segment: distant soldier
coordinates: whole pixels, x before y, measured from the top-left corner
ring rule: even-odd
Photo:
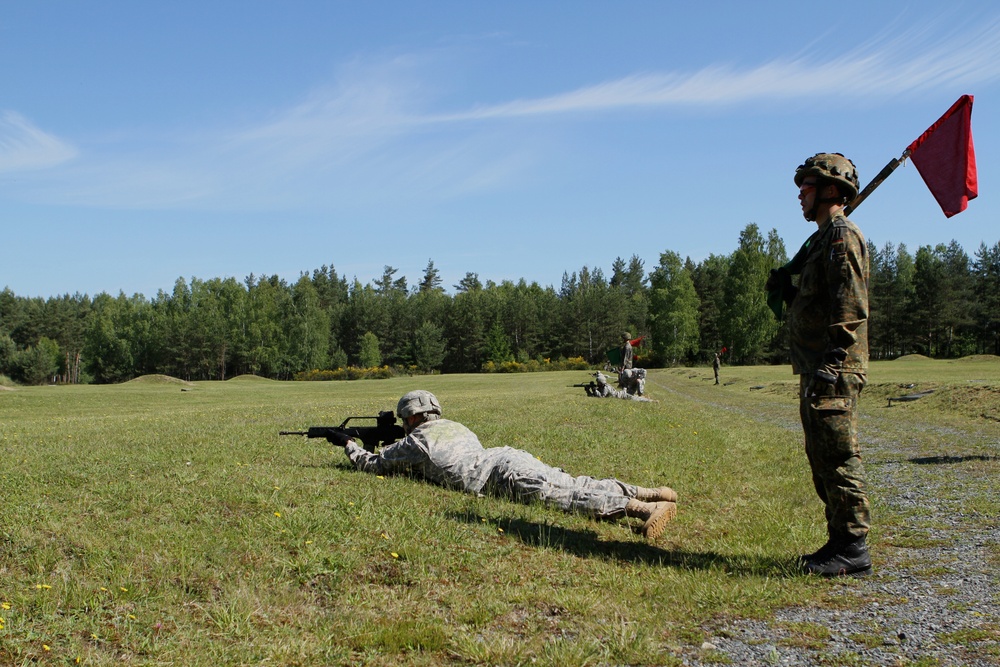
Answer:
[[[645,402],[654,402],[649,398],[631,393],[623,389],[617,390],[611,387],[603,373],[595,372],[596,386],[596,391],[591,396],[599,398],[615,398]],[[644,369],[637,369],[643,371],[644,378]]]
[[[644,391],[646,375],[646,369],[638,368],[623,369],[619,374],[619,378],[618,383],[621,388],[631,395],[644,396]]]
[[[714,376],[715,380],[715,385],[719,385],[719,373],[721,365],[721,360],[720,355],[717,351],[714,356],[713,367]]]
[[[786,288],[789,305],[788,326],[793,373],[800,376],[800,415],[815,489],[825,506],[828,541],[817,551],[799,558],[804,571],[825,576],[860,575],[871,573],[871,562],[866,543],[870,519],[867,483],[857,436],[858,399],[866,382],[869,355],[867,331],[869,310],[868,297],[869,263],[866,241],[858,227],[845,216],[844,209],[859,193],[859,181],[854,164],[840,153],[821,153],[809,158],[795,170],[794,181],[804,217],[818,226],[791,263],[782,268],[790,274],[799,274],[798,289]],[[783,285],[780,270],[774,270],[767,289],[780,289]]]
[[[630,369],[633,367],[634,355],[632,346],[630,341],[631,337],[630,332],[624,332],[622,335],[621,358],[621,370]]]
[[[509,447],[484,448],[474,433],[462,424],[441,418],[441,407],[436,397],[428,391],[418,390],[405,394],[398,402],[396,413],[402,422],[406,437],[373,453],[368,452],[344,434],[341,442],[349,459],[358,470],[379,475],[410,474],[445,487],[480,496],[487,495],[504,497],[523,502],[539,501],[567,512],[581,513],[600,519],[638,518],[642,522],[641,533],[654,541],[676,515],[677,494],[669,487],[643,488],[613,478],[597,479],[587,476],[572,476],[563,470],[543,463],[526,451]]]

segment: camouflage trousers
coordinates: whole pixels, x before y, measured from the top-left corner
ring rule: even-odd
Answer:
[[[805,437],[805,449],[810,465],[815,489],[824,503],[828,534],[833,539],[849,540],[867,535],[870,523],[870,507],[866,491],[867,484],[857,434],[857,415],[858,401],[866,380],[865,375],[842,372],[834,386],[813,380],[811,374],[800,374],[800,414]]]
[[[525,503],[538,502],[557,507],[567,512],[578,512],[605,519],[624,517],[627,501],[636,495],[637,487],[614,479],[597,479],[587,476],[573,476],[560,469],[543,463],[528,452],[508,447],[488,449],[490,471],[484,492],[507,497]]]

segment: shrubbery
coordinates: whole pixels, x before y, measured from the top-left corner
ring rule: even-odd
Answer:
[[[366,368],[350,366],[331,370],[327,369],[322,370],[316,369],[296,373],[292,379],[299,381],[325,381],[371,379],[385,379],[393,377],[408,375],[415,375],[419,373],[416,366],[398,366],[392,367],[385,365]]]
[[[509,361],[497,363],[492,361],[486,362],[482,367],[482,372],[491,373],[518,373],[548,371],[575,370],[589,370],[593,367],[585,361],[583,357],[578,356],[567,359],[560,359],[554,362],[549,359],[538,360],[534,359],[525,362]]]

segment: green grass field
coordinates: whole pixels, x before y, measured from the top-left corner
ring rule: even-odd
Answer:
[[[796,380],[787,367],[722,368],[722,387],[711,384],[711,368],[651,370],[647,388],[658,404],[592,399],[568,385],[590,379],[583,371],[508,375],[452,375],[349,382],[282,383],[249,377],[205,384],[150,377],[115,386],[58,386],[0,390],[0,664],[175,665],[489,665],[676,664],[706,638],[706,626],[728,618],[763,618],[782,606],[837,604],[831,591],[846,584],[797,575],[793,559],[825,541],[821,507],[812,489],[797,420]],[[431,389],[442,402],[445,416],[469,425],[486,446],[517,446],[576,475],[613,476],[644,486],[671,485],[680,493],[679,515],[656,544],[647,543],[629,522],[600,522],[546,508],[460,494],[406,478],[381,478],[352,471],[342,452],[321,441],[277,436],[279,430],[338,424],[345,417],[393,409],[400,394],[415,388]],[[985,358],[948,362],[908,358],[873,364],[861,412],[886,437],[911,433],[913,421],[978,430],[985,438],[962,446],[962,455],[980,455],[995,476],[1000,416],[1000,360]],[[871,545],[879,567],[879,534],[889,534],[907,518],[882,515]],[[927,435],[920,446],[927,456],[955,453],[954,447]],[[919,401],[887,407],[887,398],[925,389],[937,390]],[[998,514],[997,499],[982,496],[982,510]]]

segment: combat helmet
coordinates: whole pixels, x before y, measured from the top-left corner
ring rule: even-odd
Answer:
[[[795,185],[800,187],[806,176],[812,175],[824,180],[835,183],[849,203],[857,197],[860,189],[856,167],[853,162],[840,153],[819,153],[807,159],[796,169],[794,179]]]
[[[403,395],[398,402],[396,412],[398,417],[404,420],[410,416],[428,413],[432,413],[441,414],[441,407],[436,397],[428,391],[424,390],[414,390]]]

